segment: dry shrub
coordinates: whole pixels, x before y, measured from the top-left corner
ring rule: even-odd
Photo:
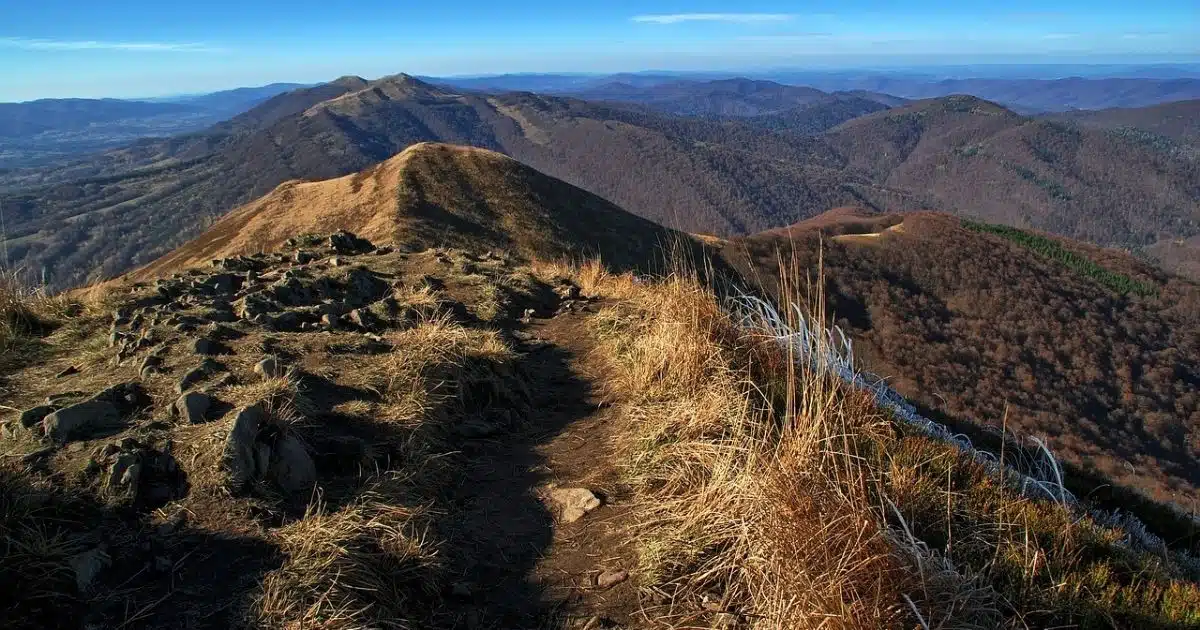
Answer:
[[[749,338],[723,311],[712,292],[691,277],[677,276],[639,291],[631,303],[602,311],[597,322],[604,341],[599,351],[617,367],[609,384],[613,395],[624,400],[631,425],[622,442],[629,476],[639,490],[637,537],[641,542],[639,571],[645,586],[666,596],[662,607],[648,612],[670,627],[692,627],[697,623],[775,628],[899,628],[910,620],[901,596],[918,585],[897,557],[867,503],[861,481],[850,478],[843,436],[881,418],[853,409],[828,375],[795,373],[771,340]]]
[[[437,554],[420,526],[424,519],[420,510],[403,507],[395,496],[376,495],[332,513],[324,513],[319,505],[311,509],[305,517],[278,530],[274,536],[286,558],[283,566],[265,576],[261,594],[250,608],[251,624],[262,628],[316,628],[344,630],[375,628],[407,629],[425,627],[421,620],[428,617],[442,587],[443,577]]]
[[[1024,498],[978,461],[947,444],[911,434],[865,392],[846,384],[826,367],[810,364],[775,334],[727,315],[714,293],[691,276],[680,275],[644,287],[625,302],[604,309],[594,322],[603,341],[598,351],[611,365],[608,395],[623,402],[631,427],[620,436],[627,475],[638,490],[636,526],[643,586],[660,596],[663,605],[646,612],[667,627],[728,626],[774,628],[932,628],[1123,627],[1140,622],[1148,627],[1185,628],[1200,623],[1200,590],[1183,569],[1165,558],[1132,551],[1120,543],[1126,534],[1053,503]],[[803,277],[792,269],[779,284],[791,299],[780,306],[793,332],[804,325],[819,332],[810,343],[826,345],[824,297],[788,280]]]

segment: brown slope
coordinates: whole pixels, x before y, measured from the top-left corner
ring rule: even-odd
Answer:
[[[130,275],[131,279],[142,280],[205,264],[213,259],[279,249],[290,237],[348,229],[378,244],[397,244],[412,248],[449,246],[472,250],[497,249],[532,258],[547,259],[596,255],[618,268],[649,267],[662,259],[661,249],[687,240],[686,236],[637,217],[600,198],[541,173],[504,155],[483,149],[422,142],[365,171],[335,179],[312,182],[293,181],[282,184],[271,193],[228,214],[198,238]]]
[[[921,212],[875,217],[879,225],[895,224],[870,236],[817,237],[841,224],[862,224],[863,214],[844,213],[803,225],[730,241],[723,250],[728,261],[757,278],[772,292],[779,253],[788,261],[794,253],[800,269],[815,269],[822,246],[828,301],[839,323],[853,336],[859,362],[926,410],[931,417],[943,419],[978,437],[982,426],[996,431],[1006,422],[1008,431],[1024,436],[1042,436],[1069,463],[1155,497],[1187,508],[1200,499],[1200,471],[1195,466],[1200,444],[1200,286],[1160,272],[1122,253],[1064,240],[1060,246],[1115,273],[1126,275],[1155,289],[1154,296],[1123,295],[1056,260],[997,235],[967,229],[959,219],[942,213]]]
[[[1072,121],[1087,126],[1110,130],[1122,131],[1137,130],[1165,137],[1178,142],[1195,145],[1200,143],[1200,98],[1166,103],[1144,107],[1122,108],[1067,112],[1046,116],[1052,119],[1066,121]]]

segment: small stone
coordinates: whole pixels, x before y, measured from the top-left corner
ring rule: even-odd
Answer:
[[[68,367],[56,374],[56,378],[62,378],[76,374],[78,374],[80,371],[78,367],[72,365]]]
[[[581,295],[580,287],[572,283],[568,283],[556,287],[555,292],[562,300],[572,300],[579,299]]]
[[[158,372],[162,362],[161,356],[154,354],[150,354],[144,358],[139,368],[139,374],[144,379]]]
[[[599,589],[608,589],[627,580],[629,576],[628,572],[624,570],[609,570],[601,573],[597,578],[596,584]]]
[[[293,260],[298,264],[306,264],[313,260],[313,255],[309,252],[302,250],[298,250],[294,255]]]
[[[278,378],[284,376],[285,371],[275,357],[267,357],[254,366],[254,373],[259,375],[265,379],[269,379]]]
[[[158,535],[168,535],[173,533],[180,529],[186,522],[187,518],[187,511],[181,509],[173,514],[170,518],[158,526],[157,531]]]
[[[573,523],[602,505],[602,501],[591,491],[585,488],[552,488],[549,493],[550,499],[558,508],[559,520],[564,523]]]
[[[205,415],[211,406],[213,401],[209,395],[194,391],[189,391],[178,398],[174,404],[173,411],[184,421],[189,424],[198,424],[205,421]]]
[[[101,572],[111,564],[111,558],[103,548],[97,548],[75,555],[68,559],[68,564],[75,573],[77,587],[80,593],[87,592]]]

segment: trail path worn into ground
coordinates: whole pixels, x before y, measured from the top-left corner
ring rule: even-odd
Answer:
[[[469,547],[480,560],[479,566],[466,567],[454,594],[475,604],[465,607],[464,625],[479,627],[512,627],[579,628],[632,627],[638,606],[633,545],[624,529],[629,515],[628,490],[622,487],[611,446],[613,434],[622,419],[604,402],[596,380],[599,374],[588,363],[592,336],[586,328],[588,312],[568,313],[552,318],[535,320],[524,330],[517,333],[521,350],[530,354],[527,367],[532,377],[534,409],[514,433],[479,439],[466,447],[469,464],[453,497],[462,513],[461,529],[448,536],[448,544]],[[552,489],[586,488],[602,501],[602,505],[573,522],[566,522],[551,496]]]

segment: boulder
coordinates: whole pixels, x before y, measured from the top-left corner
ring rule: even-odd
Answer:
[[[32,428],[42,422],[45,417],[56,410],[55,408],[47,405],[39,405],[21,412],[18,422],[20,427],[27,430]]]
[[[246,296],[238,300],[233,303],[234,311],[237,317],[244,319],[252,319],[260,315],[264,315],[270,312],[278,311],[282,310],[282,306],[272,299],[263,294],[255,293]]]
[[[236,415],[224,447],[222,465],[228,476],[228,482],[234,489],[239,489],[257,476],[258,468],[256,464],[256,440],[261,427],[267,420],[267,414],[259,404],[241,409]]]
[[[364,306],[383,297],[391,286],[366,268],[356,267],[349,272],[345,278],[344,299],[346,303],[356,306]]]
[[[199,392],[192,391],[185,393],[176,400],[173,406],[173,412],[188,424],[198,424],[204,422],[205,416],[212,404],[213,400],[209,395]]]
[[[183,394],[195,384],[201,381],[208,375],[203,365],[192,369],[185,373],[176,384],[175,391],[178,394]]]
[[[343,230],[330,235],[328,239],[330,248],[337,254],[348,255],[367,253],[375,249],[373,244],[369,241],[358,236],[350,232]]]
[[[219,341],[227,341],[239,339],[245,336],[245,333],[226,325],[219,323],[214,323],[207,328],[206,333],[207,338]]]
[[[284,491],[293,494],[310,493],[317,481],[315,465],[304,445],[296,436],[288,434],[284,436],[276,442],[271,450],[270,462],[266,477]]]
[[[301,329],[302,320],[297,313],[290,311],[285,311],[270,319],[270,328],[278,332],[294,332]]]
[[[64,442],[91,429],[114,425],[119,422],[121,415],[117,407],[109,401],[93,399],[73,405],[46,415],[42,421],[42,434],[57,442]]]

